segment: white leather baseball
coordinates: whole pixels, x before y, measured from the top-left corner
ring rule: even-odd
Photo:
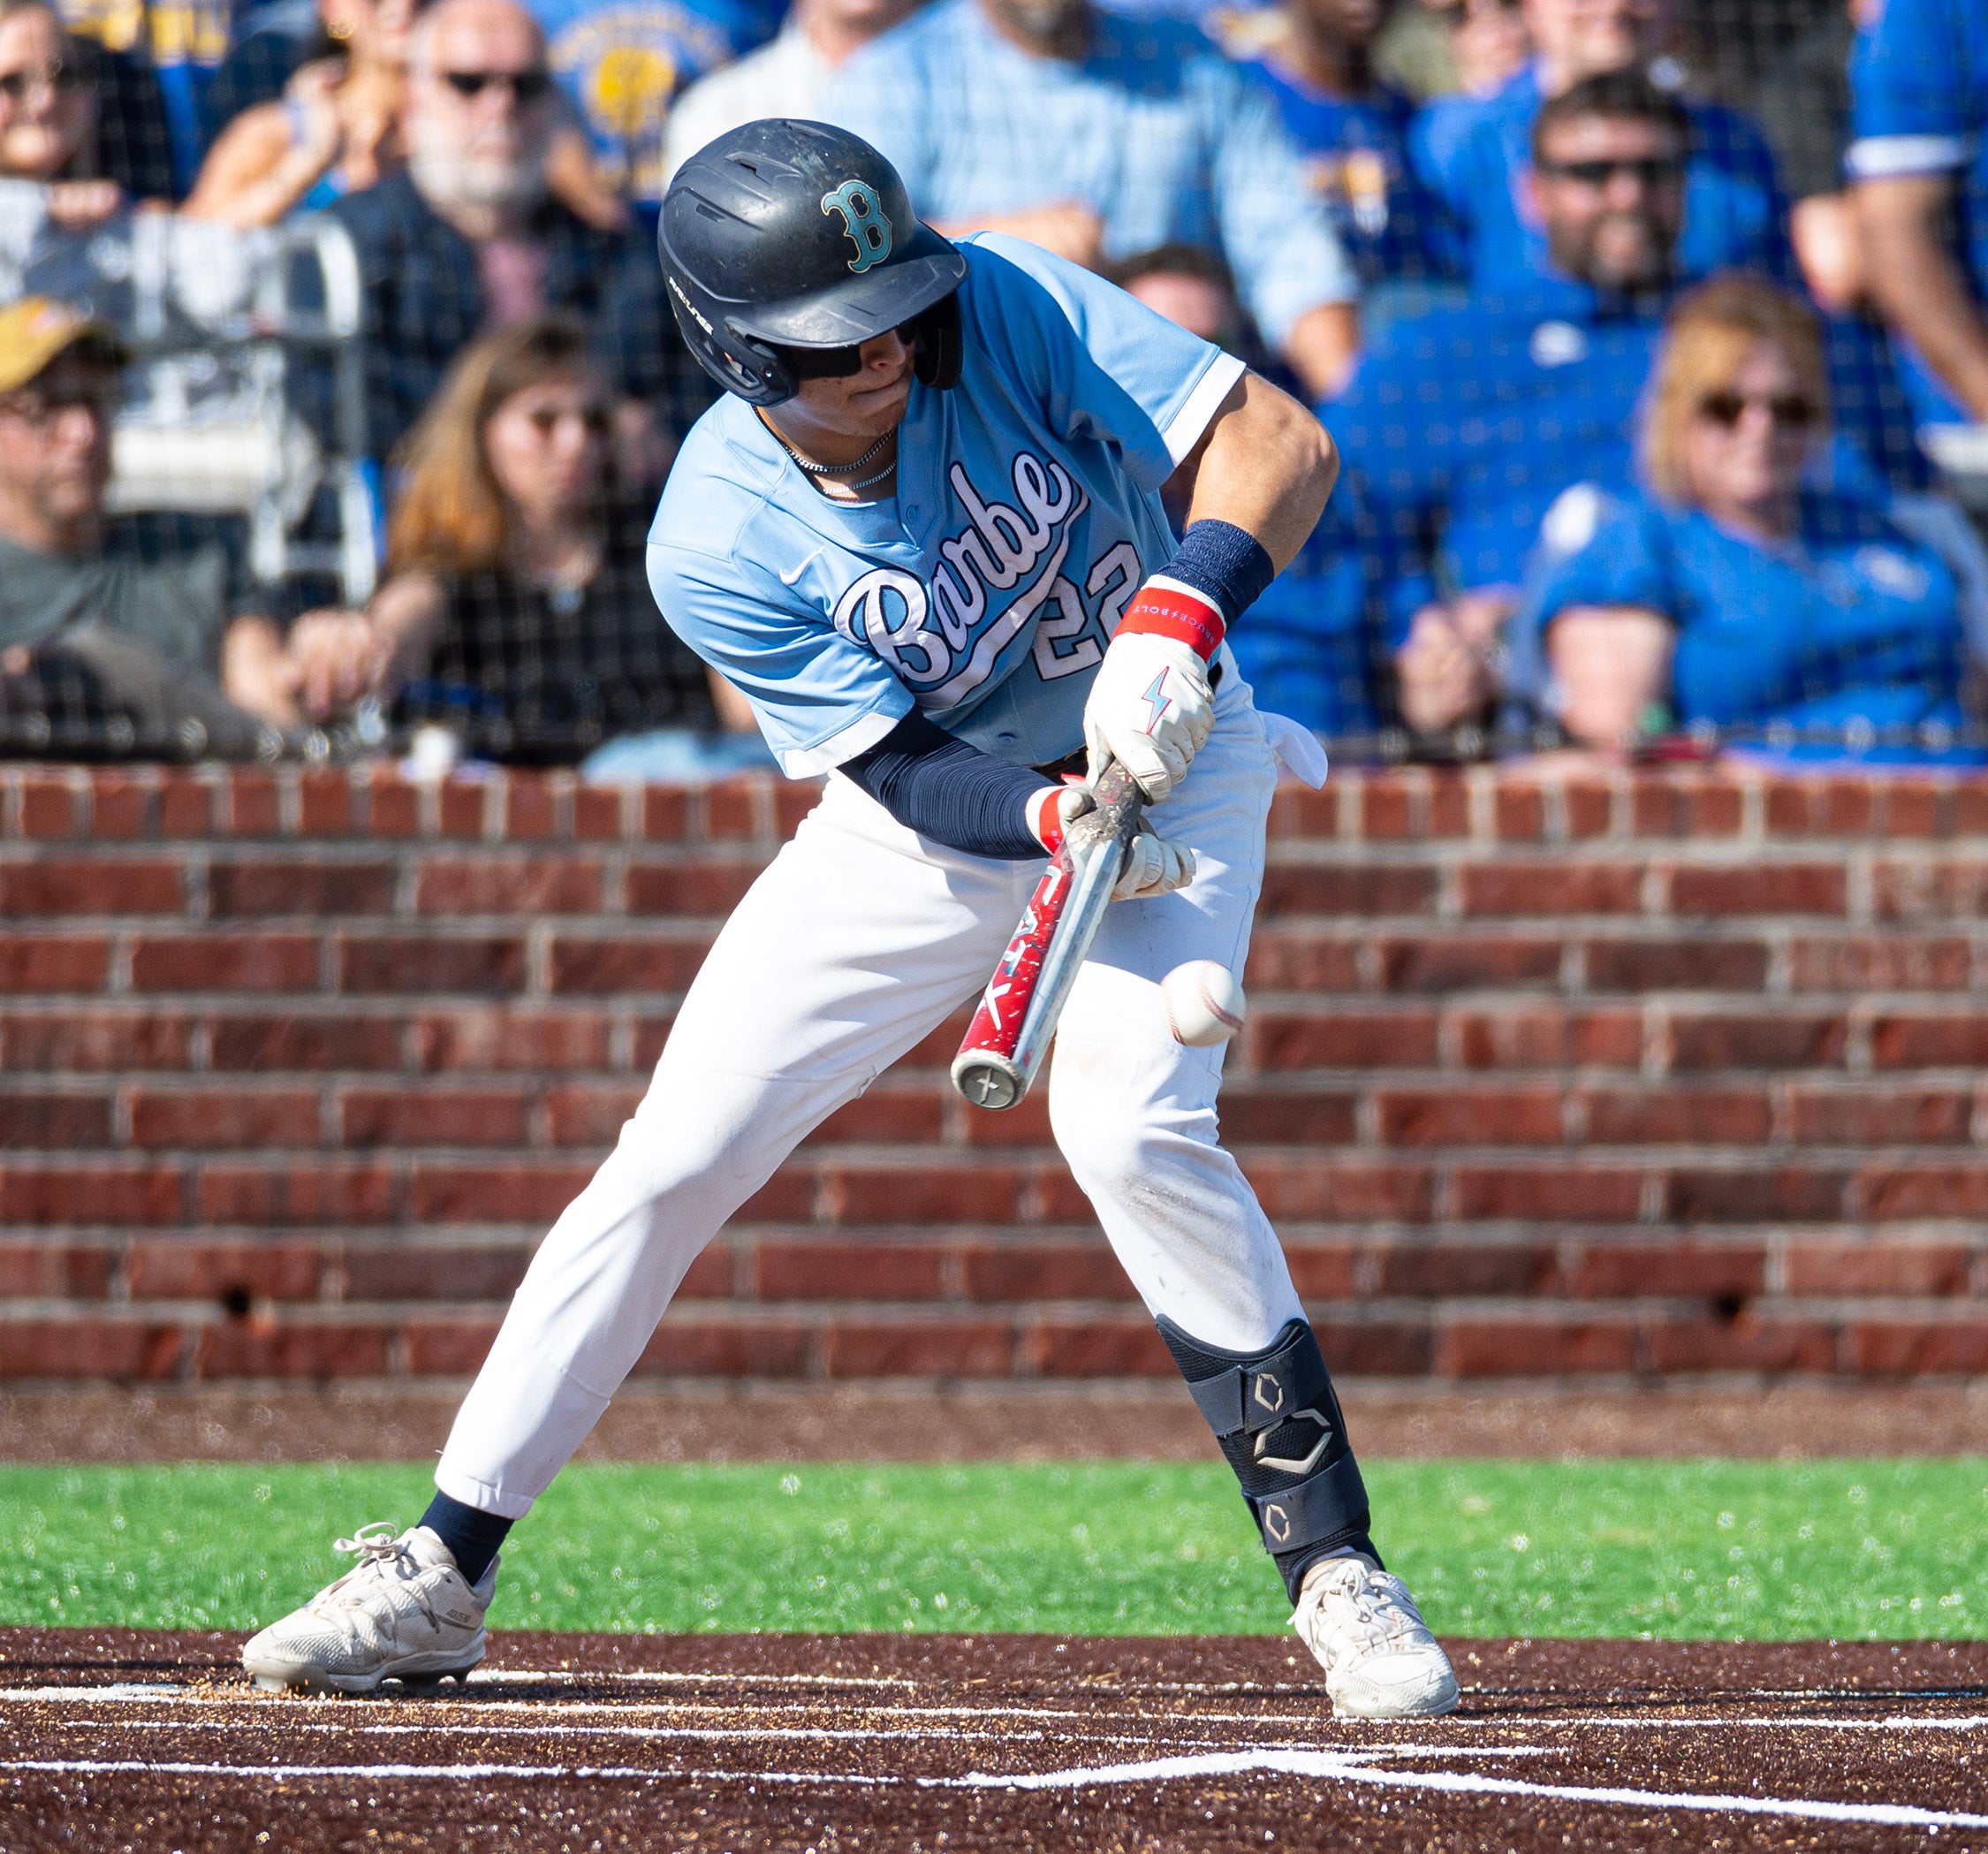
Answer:
[[[1162,983],[1162,999],[1169,1030],[1178,1043],[1193,1047],[1212,1047],[1229,1040],[1241,1030],[1247,1006],[1242,987],[1226,968],[1213,961],[1187,961],[1169,973]]]

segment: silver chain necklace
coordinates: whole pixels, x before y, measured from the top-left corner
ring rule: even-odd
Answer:
[[[861,469],[878,456],[896,435],[895,428],[883,434],[871,447],[853,461],[838,466],[817,463],[805,457],[794,448],[769,420],[767,423],[777,441],[801,469],[812,476],[820,477],[839,476]],[[846,486],[854,488],[881,480],[880,475]]]

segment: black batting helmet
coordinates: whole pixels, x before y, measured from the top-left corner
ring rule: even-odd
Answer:
[[[698,361],[725,388],[756,405],[771,406],[793,397],[805,376],[855,374],[859,345],[896,327],[914,341],[916,376],[928,385],[950,388],[958,379],[961,355],[956,291],[966,275],[966,261],[953,245],[916,218],[899,175],[875,148],[843,130],[812,121],[770,118],[749,123],[711,143],[679,168],[664,201],[658,230],[659,253],[678,327]]]

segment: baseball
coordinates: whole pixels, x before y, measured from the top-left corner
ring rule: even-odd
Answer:
[[[1211,1047],[1229,1040],[1241,1030],[1247,1005],[1241,985],[1226,968],[1211,960],[1186,962],[1170,972],[1162,984],[1162,997],[1169,1030],[1178,1043],[1193,1047]]]

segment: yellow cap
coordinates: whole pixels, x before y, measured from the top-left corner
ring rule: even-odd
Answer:
[[[109,323],[87,315],[65,303],[48,298],[29,297],[0,310],[0,391],[9,391],[29,384],[60,353],[80,342],[88,342],[114,365],[121,365],[127,357],[123,345]]]

